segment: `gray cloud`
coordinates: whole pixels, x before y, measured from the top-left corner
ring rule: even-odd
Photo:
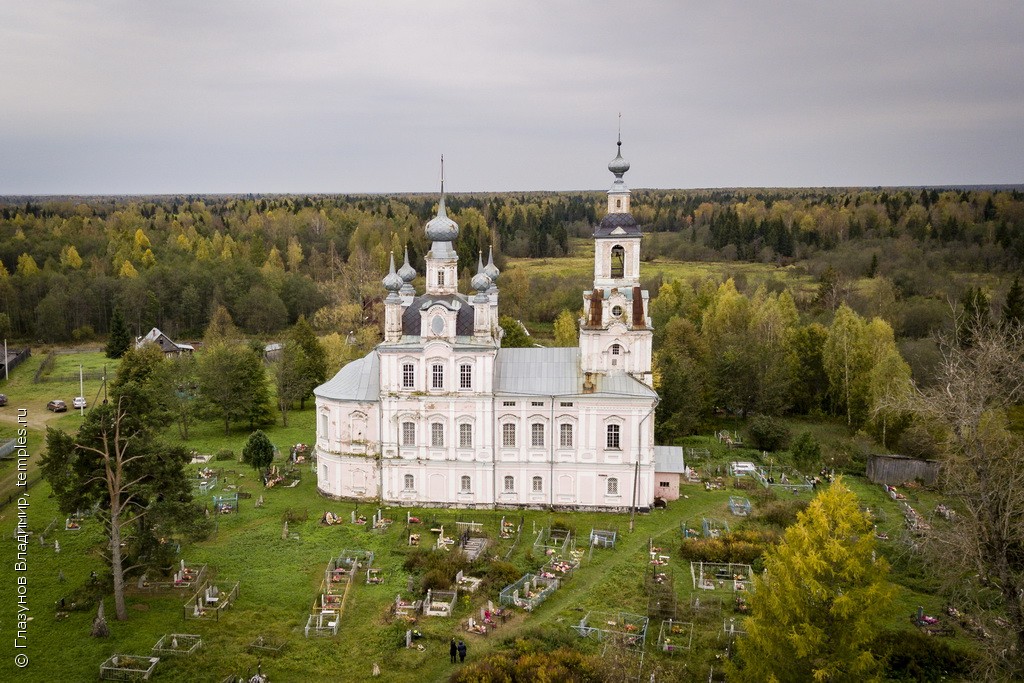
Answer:
[[[38,2],[0,5],[0,68],[6,88],[0,123],[0,193],[268,192],[277,191],[430,191],[436,186],[438,155],[444,151],[452,190],[559,189],[603,188],[608,180],[604,166],[613,154],[616,114],[623,111],[624,150],[634,166],[627,179],[636,187],[673,187],[1024,182],[1024,5],[1016,2],[790,2],[779,8],[750,2],[681,3],[267,2]]]

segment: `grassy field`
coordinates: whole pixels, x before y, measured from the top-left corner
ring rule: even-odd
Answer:
[[[153,681],[212,681],[255,670],[260,658],[246,651],[247,645],[261,634],[288,642],[279,656],[262,658],[263,669],[274,681],[367,680],[374,662],[382,668],[382,680],[401,682],[444,681],[450,673],[446,644],[453,635],[466,639],[471,659],[493,650],[502,639],[535,630],[575,637],[571,627],[591,610],[624,610],[645,615],[648,599],[642,578],[649,571],[648,546],[652,541],[673,557],[668,567],[679,606],[688,605],[695,593],[688,564],[675,557],[680,543],[680,525],[706,516],[741,523],[727,511],[728,495],[750,495],[731,489],[707,491],[700,485],[684,486],[683,497],[665,509],[637,516],[635,531],[629,532],[629,516],[597,513],[556,514],[537,511],[524,512],[524,533],[517,545],[498,539],[500,511],[412,510],[428,524],[414,528],[429,540],[429,520],[453,522],[457,518],[481,522],[496,544],[488,553],[509,557],[520,570],[536,569],[544,560],[532,551],[533,533],[557,521],[569,525],[586,539],[591,528],[618,529],[619,541],[614,549],[595,549],[572,578],[533,614],[519,614],[487,638],[461,632],[460,625],[495,594],[460,598],[453,618],[421,618],[415,627],[423,632],[422,650],[400,647],[406,625],[391,623],[387,613],[397,593],[407,597],[408,574],[401,566],[408,552],[405,510],[384,509],[395,522],[384,533],[348,523],[353,510],[372,517],[374,506],[327,501],[317,495],[311,470],[304,468],[299,486],[265,490],[252,471],[231,461],[210,463],[221,471],[217,494],[228,489],[251,493],[237,514],[217,516],[217,531],[208,541],[182,547],[180,556],[190,564],[208,564],[220,588],[240,581],[240,599],[215,622],[184,620],[182,605],[190,596],[184,591],[159,595],[131,592],[128,623],[111,622],[112,637],[101,641],[87,637],[94,610],[75,611],[58,621],[54,604],[83,590],[92,571],[106,571],[96,549],[102,542],[98,524],[88,519],[80,531],[67,531],[44,482],[31,491],[30,526],[38,533],[53,525],[46,539],[60,541],[60,553],[34,542],[29,547],[30,664],[15,680],[87,680],[96,676],[100,663],[112,654],[147,654],[159,637],[170,632],[202,635],[204,646],[195,656],[162,659]],[[329,559],[345,549],[372,550],[386,578],[382,585],[355,584],[337,637],[306,640],[301,631]],[[735,616],[732,593],[722,593],[721,603],[702,593],[706,611],[686,617],[696,623],[694,650],[669,657],[655,649],[659,624],[650,624],[643,675],[658,671],[659,680],[704,680],[729,641],[722,631],[723,621]],[[920,604],[930,614],[939,614],[942,604],[927,586],[895,576],[900,590],[889,615],[892,629],[911,629],[908,617]],[[899,508],[880,488],[855,478],[849,482],[878,519],[896,547],[904,526]],[[713,471],[734,458],[754,458],[753,451],[729,451],[707,437],[691,439],[691,446],[710,447],[713,456],[701,466]],[[244,434],[223,438],[213,424],[197,431],[197,443],[208,449],[227,447],[239,452]],[[282,446],[295,435],[312,441],[311,411],[306,410],[287,432],[271,430],[271,439]],[[13,552],[14,507],[0,509],[0,526],[9,557]],[[309,517],[288,527],[297,538],[282,539],[282,518],[287,511]],[[934,504],[934,493],[910,492],[911,500],[923,513]],[[346,523],[331,528],[317,524],[325,509],[338,514]],[[13,586],[12,562],[3,562],[0,584]],[[11,620],[4,620],[0,636],[12,643]],[[595,643],[577,639],[579,648],[595,652]],[[253,502],[262,493],[266,506],[256,510]],[[112,599],[106,601],[108,617],[112,614]],[[953,642],[967,644],[962,635]]]

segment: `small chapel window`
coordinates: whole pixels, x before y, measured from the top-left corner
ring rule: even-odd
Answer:
[[[414,475],[410,474],[406,474],[404,477],[404,490],[411,491],[415,489],[414,482],[415,484]]]
[[[471,478],[464,474],[461,478],[461,492],[471,492]]]
[[[504,478],[504,492],[514,492],[515,489],[514,484],[514,477],[507,474]]]

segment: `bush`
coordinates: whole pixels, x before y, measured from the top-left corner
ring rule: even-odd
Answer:
[[[235,460],[235,455],[232,450],[228,449],[221,449],[214,455],[214,460],[219,461],[224,461]]]
[[[741,530],[722,535],[718,538],[687,540],[682,543],[680,556],[685,561],[700,561],[718,563],[752,564],[761,557],[768,547],[777,542],[779,536],[776,532],[768,530]]]
[[[790,449],[794,462],[798,469],[805,471],[811,471],[821,462],[822,456],[821,446],[810,432],[806,431],[798,435],[794,440]]]
[[[502,561],[496,561],[489,564],[486,572],[485,585],[488,590],[500,590],[506,586],[518,580],[524,573],[515,565],[511,563]]]
[[[83,326],[76,328],[72,331],[72,339],[76,342],[88,341],[93,339],[96,335],[95,331],[91,325],[84,325]]]
[[[748,432],[752,445],[759,450],[768,451],[777,451],[787,447],[790,437],[790,431],[779,419],[765,415],[758,415],[752,419],[748,427]]]
[[[421,583],[421,591],[434,590],[448,590],[451,586],[455,576],[451,575],[442,569],[432,569],[423,576]]]
[[[969,653],[954,648],[944,641],[915,631],[884,631],[875,638],[871,648],[882,661],[889,679],[900,680],[933,681],[948,679],[960,679],[969,680],[974,663],[973,658]]]
[[[810,501],[795,499],[771,501],[760,507],[751,518],[754,521],[782,529],[795,523],[798,513],[806,509]]]

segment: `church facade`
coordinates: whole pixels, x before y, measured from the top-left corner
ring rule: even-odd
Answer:
[[[615,178],[608,195],[608,211],[595,230],[594,287],[584,293],[578,348],[502,348],[498,321],[499,273],[490,254],[486,266],[480,255],[470,294],[458,292],[457,224],[446,215],[443,184],[437,215],[425,225],[432,246],[426,256],[425,293],[417,295],[412,285],[418,273],[407,261],[396,271],[393,254],[383,285],[386,290],[384,340],[370,354],[347,365],[315,391],[317,419],[316,457],[319,492],[331,498],[376,500],[395,505],[462,507],[540,507],[621,510],[651,507],[656,494],[654,414],[658,399],[652,385],[652,336],[647,293],[639,287],[641,230],[630,213],[630,192],[622,179],[630,165],[620,154],[608,165]],[[659,462],[673,454],[659,447]]]

